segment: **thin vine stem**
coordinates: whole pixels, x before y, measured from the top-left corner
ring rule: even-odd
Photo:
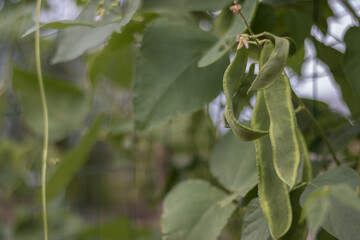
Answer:
[[[257,45],[260,50],[262,49],[261,45],[258,40],[255,36],[255,35],[250,26],[243,15],[241,11],[240,10],[239,14],[246,26],[250,34],[251,38],[253,38],[255,41]]]
[[[331,154],[333,159],[337,166],[340,166],[341,164],[339,160],[338,160],[335,152],[326,136],[325,132],[323,131],[321,127],[311,113],[307,108],[300,98],[296,95],[294,91],[292,91],[292,95],[294,99],[298,104],[301,110],[306,114],[309,119],[314,125],[318,131],[320,135],[320,136],[329,150]]]
[[[41,68],[40,47],[40,20],[41,4],[41,0],[37,0],[36,11],[36,20],[35,43],[35,52],[36,68],[38,77],[38,81],[42,106],[43,111],[44,129],[43,149],[42,156],[42,169],[41,184],[42,206],[43,218],[44,236],[44,240],[48,240],[47,212],[46,201],[46,172],[47,164],[48,142],[48,138],[49,134],[48,129],[48,112],[45,92],[44,88],[42,72]]]

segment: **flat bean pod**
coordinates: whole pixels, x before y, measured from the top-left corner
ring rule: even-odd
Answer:
[[[278,239],[288,231],[292,222],[292,211],[288,189],[286,185],[278,176],[274,167],[272,149],[271,143],[269,135],[267,135],[255,140],[256,156],[258,175],[258,193],[262,210],[267,221],[268,222],[271,234],[274,239]],[[258,91],[257,99],[252,118],[252,127],[256,129],[269,129],[270,122],[267,110],[263,91]]]
[[[237,50],[235,58],[226,70],[224,76],[223,83],[223,87],[226,99],[226,103],[224,115],[224,125],[230,127],[236,136],[245,141],[251,141],[268,134],[268,131],[256,130],[250,128],[246,126],[242,123],[238,121],[234,114],[234,106],[233,99],[236,93],[244,79],[248,56],[247,49],[243,47]]]
[[[265,100],[270,119],[270,127],[269,132],[273,153],[274,166],[279,177],[292,188],[295,184],[301,160],[300,148],[297,137],[296,126],[296,119],[291,97],[291,89],[289,81],[285,73],[282,73],[278,80],[270,87],[264,90]]]
[[[281,75],[285,67],[288,57],[290,49],[290,44],[289,40],[285,38],[281,38],[273,35],[271,35],[275,42],[275,47],[272,52],[268,60],[260,70],[258,75],[252,84],[248,91],[248,93],[252,91],[264,90],[272,85]]]

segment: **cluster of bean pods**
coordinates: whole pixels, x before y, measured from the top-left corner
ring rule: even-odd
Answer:
[[[291,97],[292,92],[289,80],[284,70],[288,56],[294,53],[294,45],[290,39],[278,37],[268,33],[264,33],[260,36],[267,38],[260,41],[256,40],[257,45],[264,44],[261,48],[259,67],[259,73],[255,75],[255,64],[250,65],[249,72],[245,73],[248,60],[248,52],[247,43],[240,42],[250,38],[243,35],[238,39],[240,43],[234,59],[228,67],[224,75],[223,87],[226,98],[226,104],[223,118],[225,127],[231,128],[235,135],[244,141],[255,141],[257,167],[258,171],[258,193],[262,209],[269,226],[272,237],[278,239],[285,235],[289,230],[293,220],[292,208],[290,198],[290,191],[294,190],[302,182],[308,182],[311,177],[311,167],[306,145],[301,132],[297,126],[295,112]],[[239,121],[239,115],[249,99],[254,93],[258,94],[250,125]]]

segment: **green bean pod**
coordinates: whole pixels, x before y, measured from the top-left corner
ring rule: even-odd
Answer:
[[[288,231],[292,222],[292,211],[288,189],[286,185],[278,176],[274,167],[272,149],[271,143],[269,135],[267,135],[255,140],[256,156],[258,175],[258,193],[262,210],[267,221],[268,222],[271,234],[274,239],[278,239]],[[257,99],[252,118],[252,127],[256,129],[268,129],[270,124],[269,116],[268,114],[263,91],[259,91],[257,95]]]
[[[235,58],[232,62],[228,67],[225,72],[223,80],[223,87],[226,99],[226,103],[224,115],[224,125],[225,127],[229,126],[232,130],[236,136],[245,141],[251,141],[268,134],[268,131],[256,130],[250,128],[246,126],[242,123],[238,121],[234,114],[234,102],[233,104],[234,97],[242,83],[245,81],[245,71],[247,63],[248,56],[247,49],[243,47],[237,50]]]
[[[248,93],[252,91],[264,90],[272,85],[281,75],[285,67],[288,57],[290,49],[290,41],[285,38],[281,38],[271,34],[266,34],[274,39],[275,44],[275,48],[273,49],[271,54],[268,60],[260,70],[258,75],[250,87]]]
[[[297,137],[296,126],[296,119],[291,97],[291,89],[289,81],[285,73],[282,73],[278,80],[270,87],[264,91],[266,105],[270,118],[270,127],[269,131],[273,152],[274,166],[279,177],[292,188],[295,184],[301,160],[300,148]]]
[[[291,89],[289,81],[285,74],[283,72],[274,83],[270,87],[265,90],[263,90],[268,113],[270,118],[270,126],[269,133],[271,141],[274,166],[277,173],[281,180],[282,180],[292,188],[295,184],[301,160],[299,145],[297,140],[296,127],[296,120],[291,98]],[[270,42],[263,47],[260,58],[260,71],[259,75],[261,74],[261,70],[267,66],[273,55],[274,49],[273,44]]]

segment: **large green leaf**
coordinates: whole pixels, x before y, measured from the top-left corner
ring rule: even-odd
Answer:
[[[242,19],[238,16],[235,16],[230,26],[225,35],[221,38],[206,51],[198,62],[198,66],[205,67],[217,61],[228,52],[235,42],[235,37],[239,34],[243,33],[246,29],[246,26]],[[256,0],[246,0],[244,4],[243,3],[242,13],[246,20],[250,23],[253,18],[255,14],[258,1]]]
[[[271,240],[272,238],[270,234],[270,230],[267,222],[264,216],[260,206],[259,200],[258,198],[254,198],[248,205],[246,208],[246,212],[245,213],[242,227],[241,240]]]
[[[79,125],[84,118],[87,111],[87,101],[85,95],[80,89],[73,85],[57,79],[49,78],[44,78],[44,84],[48,108],[49,120],[49,136],[51,140],[58,140],[65,137]],[[25,122],[34,132],[40,135],[43,135],[43,114],[41,104],[40,94],[36,75],[18,70],[14,70],[13,79],[13,87],[19,96]]]
[[[210,169],[212,174],[219,179],[220,183],[224,185],[229,190],[243,196],[250,190],[252,189],[257,182],[257,174],[255,150],[254,143],[252,142],[245,142],[240,140],[230,131],[218,142],[213,151],[210,161]]]
[[[210,102],[220,92],[222,76],[229,61],[225,57],[217,63],[206,68],[199,69],[196,65],[196,61],[204,50],[210,46],[214,41],[214,37],[208,33],[201,30],[197,27],[181,21],[172,21],[165,19],[158,19],[150,27],[144,37],[141,56],[136,67],[136,73],[134,87],[136,95],[134,99],[135,122],[138,129],[145,130],[157,124],[164,123],[167,119],[199,109],[206,103]]]
[[[288,28],[289,37],[291,37],[295,42],[297,46],[302,46],[304,43],[305,38],[310,35],[310,31],[312,26],[312,22],[310,18],[305,14],[297,10],[293,9],[289,10],[287,10],[285,14],[285,22]]]
[[[340,87],[342,95],[342,97],[346,103],[354,119],[360,119],[360,108],[358,102],[360,102],[360,95],[355,95],[354,91],[351,84],[350,85],[349,79],[347,79],[345,74],[340,60],[344,57],[342,53],[328,46],[327,46],[320,42],[315,40],[315,45],[317,52],[317,57],[322,61],[329,66],[329,68],[335,79],[335,80]]]
[[[89,65],[89,74],[91,79],[94,83],[98,81],[101,76],[116,83],[120,86],[128,88],[131,86],[134,70],[134,41],[133,37],[125,32],[121,34],[113,33],[113,34],[108,44],[93,60]]]
[[[219,203],[227,196],[221,191],[212,187],[206,182],[199,180],[189,180],[178,185],[166,196],[164,203],[164,211],[162,217],[162,228],[164,235],[164,240],[216,240],[225,224],[235,208],[235,204],[229,204],[222,207]]]
[[[60,162],[59,165],[55,171],[50,177],[46,187],[46,191],[47,201],[57,196],[61,191],[65,189],[68,184],[74,176],[79,168],[84,164],[87,158],[94,143],[96,142],[98,134],[102,124],[103,118],[100,116],[95,120],[82,140],[77,146],[66,155],[64,157]]]
[[[322,175],[312,180],[307,186],[300,199],[300,203],[306,210],[307,218],[310,223],[310,228],[313,228],[312,232],[316,232],[318,225],[322,226],[327,231],[341,240],[357,239],[360,223],[360,202],[355,190],[359,182],[359,175],[353,170],[346,167],[337,167],[326,172]]]
[[[87,51],[98,46],[106,41],[111,35],[114,31],[120,33],[122,27],[126,25],[131,19],[140,5],[140,0],[131,0],[128,4],[126,13],[122,17],[116,16],[111,16],[109,20],[104,19],[104,23],[99,26],[94,27],[86,26],[79,24],[81,26],[75,26],[64,29],[60,36],[59,43],[56,53],[51,63],[57,63],[67,61],[74,59],[78,57]],[[77,19],[74,21],[94,23],[95,6],[89,4],[89,7],[84,9]],[[110,22],[108,25],[106,21]]]
[[[360,58],[360,45],[358,40],[360,39],[360,27],[351,27],[347,32],[344,37],[344,41],[346,45],[346,51],[344,57],[343,66],[344,64],[344,71],[346,76],[349,81],[355,96],[360,96],[360,70],[359,66]]]

